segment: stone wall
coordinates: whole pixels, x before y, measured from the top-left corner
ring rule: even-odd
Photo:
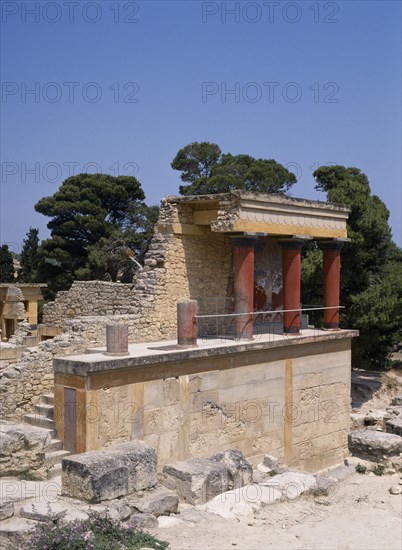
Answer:
[[[24,414],[31,412],[35,405],[40,401],[43,394],[53,390],[54,383],[53,364],[53,357],[81,353],[85,350],[85,342],[80,335],[65,334],[43,342],[39,346],[25,349],[22,353],[21,360],[15,363],[5,364],[0,370],[0,419],[22,422]]]
[[[50,302],[44,306],[43,324],[47,324],[60,326],[64,319],[73,317],[88,316],[122,314],[131,313],[133,308],[132,299],[132,294],[133,284],[112,283],[101,281],[74,281],[71,287],[68,291],[59,291],[54,302]]]

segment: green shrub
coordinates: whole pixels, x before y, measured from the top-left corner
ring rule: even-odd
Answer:
[[[372,471],[375,475],[380,476],[382,476],[384,473],[385,467],[382,465],[377,465]]]
[[[360,474],[365,474],[367,469],[365,466],[359,463],[358,463],[355,468],[355,471]]]
[[[26,547],[27,550],[137,550],[145,546],[157,550],[166,550],[170,544],[157,539],[149,534],[130,527],[123,526],[120,521],[112,520],[108,513],[102,514],[91,511],[87,520],[76,520],[67,524],[61,520],[56,523],[52,520],[36,527]]]

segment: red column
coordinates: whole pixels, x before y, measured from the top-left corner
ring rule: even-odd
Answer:
[[[324,242],[319,245],[323,252],[324,291],[324,307],[334,307],[337,309],[328,309],[324,310],[324,327],[328,329],[339,329],[339,311],[340,289],[340,251],[342,247],[342,243],[336,241]]]
[[[283,313],[283,327],[284,333],[299,333],[300,329],[300,287],[301,265],[301,248],[305,242],[298,240],[291,240],[287,241],[283,241],[279,243],[282,250],[282,267],[283,289],[283,310],[297,310]]]
[[[198,331],[196,315],[197,315],[197,300],[185,300],[177,302],[177,333],[178,345],[187,347],[190,346],[197,346],[197,339]]]
[[[245,315],[235,316],[236,338],[241,339],[253,339],[253,316],[249,313],[253,311],[254,291],[254,248],[256,243],[256,239],[244,237],[233,238],[234,280],[235,314],[244,313]]]

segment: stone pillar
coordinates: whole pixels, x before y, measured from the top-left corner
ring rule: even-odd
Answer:
[[[124,356],[129,355],[128,350],[128,326],[122,323],[114,323],[106,326],[106,355],[120,356]]]
[[[178,345],[185,346],[197,346],[198,327],[196,318],[197,312],[197,300],[186,300],[177,302],[177,333]]]
[[[248,237],[237,237],[232,239],[233,249],[234,277],[234,286],[235,314],[243,313],[246,315],[240,315],[235,317],[235,331],[237,339],[253,339],[253,317],[249,312],[253,312],[254,300],[254,250],[257,239]]]
[[[279,242],[282,250],[282,267],[283,289],[283,310],[296,310],[283,313],[283,327],[284,333],[299,333],[301,324],[300,319],[300,299],[301,255],[301,249],[304,243],[302,240],[290,239]]]
[[[324,309],[324,328],[331,329],[339,329],[339,312],[340,290],[340,251],[343,245],[342,242],[335,241],[321,242],[319,245],[323,252],[323,261],[324,307],[330,307],[336,309]]]

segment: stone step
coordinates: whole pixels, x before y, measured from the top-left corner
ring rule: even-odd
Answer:
[[[64,450],[58,450],[56,451],[50,452],[46,452],[45,455],[45,461],[49,464],[54,464],[52,465],[61,464],[63,458],[71,454],[69,453],[71,452]]]
[[[49,479],[53,479],[58,477],[61,476],[62,472],[62,464],[61,462],[56,464],[49,470]]]
[[[54,405],[54,394],[52,393],[48,393],[43,395],[42,396],[42,400],[45,404]]]
[[[46,418],[53,420],[54,418],[54,405],[45,403],[40,403],[35,405],[35,414],[37,414]]]
[[[41,415],[37,414],[31,414],[33,413],[24,415],[23,420],[27,423],[34,426],[48,429],[48,430],[52,431],[52,435],[54,434],[55,436],[55,425],[54,421]]]
[[[57,451],[63,450],[63,441],[57,438],[53,438],[50,443],[46,448],[47,453],[48,452]]]

